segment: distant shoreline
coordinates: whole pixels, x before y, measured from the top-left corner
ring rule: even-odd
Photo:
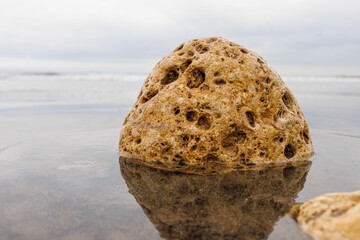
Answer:
[[[79,76],[96,74],[101,75],[127,75],[142,76],[142,75],[146,76],[150,73],[146,73],[138,72],[140,73],[126,72],[0,72],[0,76],[5,75],[16,75],[43,76],[48,76],[75,75],[79,75]],[[281,74],[282,77],[305,77],[324,78],[322,77],[331,78],[349,78],[360,79],[360,75],[337,74],[331,75],[308,74]]]

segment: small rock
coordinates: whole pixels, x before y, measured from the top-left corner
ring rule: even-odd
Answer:
[[[337,193],[327,194],[317,197],[302,204],[293,215],[304,231],[309,234],[315,239],[320,240],[330,239],[337,240],[356,240],[360,239],[360,191],[356,192],[346,193]]]
[[[301,110],[291,91],[287,88],[279,75],[257,54],[237,44],[220,37],[209,37],[189,41],[182,44],[158,63],[146,80],[135,104],[126,118],[122,129],[119,149],[123,156],[145,159],[144,164],[154,167],[173,171],[192,172],[193,167],[219,170],[251,165],[272,163],[278,161],[291,161],[307,158],[313,155],[313,148],[308,126]]]

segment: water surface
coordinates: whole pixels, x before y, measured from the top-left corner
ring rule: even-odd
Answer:
[[[162,239],[154,225],[148,219],[149,215],[128,191],[128,187],[121,174],[117,146],[121,124],[137,95],[145,76],[113,74],[109,75],[93,74],[71,75],[33,75],[1,74],[0,79],[0,216],[0,239]],[[360,79],[355,78],[297,77],[283,78],[297,98],[309,123],[315,149],[315,157],[301,189],[293,196],[294,201],[301,202],[327,192],[355,191],[360,189],[360,121]],[[269,239],[307,239],[291,218],[281,217],[282,212],[273,221]],[[169,215],[170,219],[179,215]]]

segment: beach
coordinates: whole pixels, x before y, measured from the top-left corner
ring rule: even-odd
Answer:
[[[0,77],[0,195],[1,202],[0,213],[0,239],[162,239],[132,195],[128,192],[128,188],[120,172],[118,146],[121,125],[135,100],[146,77],[144,74],[20,74],[2,73]],[[307,119],[313,140],[315,154],[303,188],[295,199],[296,202],[303,202],[325,193],[352,191],[359,190],[360,182],[360,121],[360,77],[338,76],[284,76],[284,81],[294,94]],[[304,239],[308,239],[291,218],[283,217],[275,225],[268,239]]]

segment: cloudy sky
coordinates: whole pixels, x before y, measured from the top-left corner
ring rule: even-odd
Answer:
[[[59,1],[39,0],[0,0],[0,71],[41,72],[59,71],[66,72],[130,72],[147,73],[161,57],[172,50],[180,43],[187,40],[212,35],[218,35],[241,44],[260,54],[281,73],[290,74],[315,74],[322,75],[343,74],[360,75],[360,1],[354,0],[331,1],[327,0],[232,0],[208,1],[186,0],[64,0]]]

